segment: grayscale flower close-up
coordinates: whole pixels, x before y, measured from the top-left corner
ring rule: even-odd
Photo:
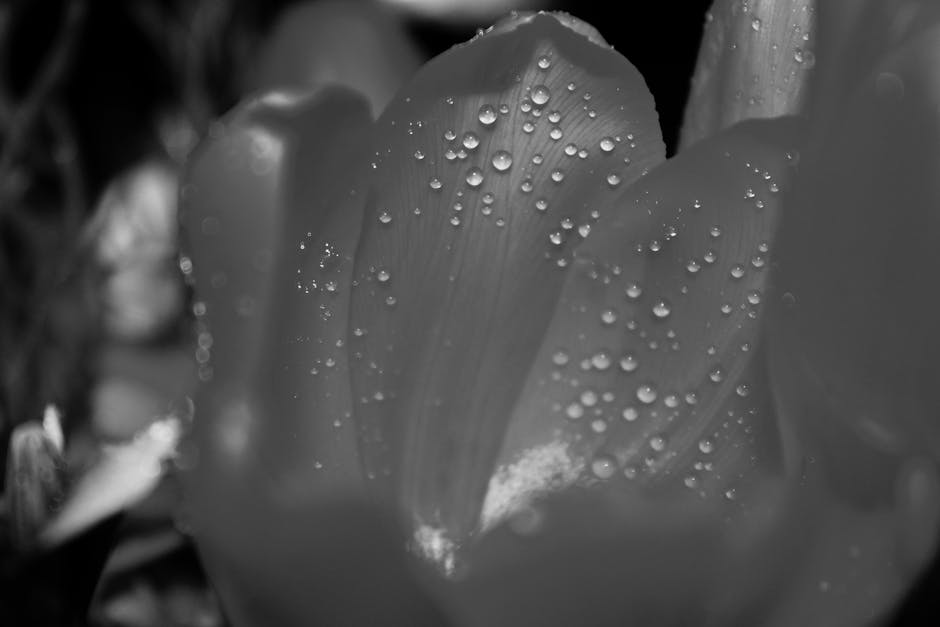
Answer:
[[[148,0],[131,12],[165,45],[181,82],[150,124],[154,147],[102,183],[87,218],[61,211],[76,244],[47,253],[53,270],[30,281],[70,286],[71,300],[43,301],[44,331],[11,325],[0,408],[0,423],[9,439],[1,524],[11,565],[0,573],[29,605],[67,591],[79,624],[281,626],[856,626],[937,624],[940,493],[940,298],[930,289],[940,271],[940,6],[931,0],[719,0],[694,6],[602,8],[563,2],[330,1],[292,3],[271,15],[230,2],[197,2],[184,19]],[[4,220],[37,197],[31,186],[50,185],[67,200],[95,192],[92,141],[50,86],[46,113],[13,108],[0,139]],[[61,318],[83,322],[81,361],[57,359],[48,341]],[[52,142],[54,176],[33,176],[19,123]],[[0,602],[0,617],[37,625],[53,619]],[[83,563],[52,582],[41,568]],[[91,9],[83,37],[95,37]]]

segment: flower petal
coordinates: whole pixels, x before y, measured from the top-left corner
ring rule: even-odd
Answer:
[[[353,255],[360,227],[363,202],[349,191],[365,166],[366,140],[372,126],[366,101],[345,89],[327,89],[307,98],[274,93],[236,110],[192,160],[184,190],[185,224],[192,249],[197,295],[203,300],[208,330],[201,332],[197,358],[204,360],[211,346],[211,370],[204,364],[199,373],[206,380],[196,395],[197,415],[187,455],[182,461],[188,519],[228,609],[248,624],[305,624],[310,599],[296,591],[312,579],[309,570],[297,569],[296,562],[314,563],[324,552],[324,537],[309,535],[338,493],[351,500],[361,482],[351,421],[345,338]],[[263,571],[266,585],[245,602],[246,590],[258,588],[251,575]],[[353,552],[357,539],[336,542],[334,550]],[[284,617],[271,621],[272,607]]]
[[[351,319],[355,413],[363,432],[362,450],[368,471],[376,477],[387,476],[407,514],[430,528],[443,528],[458,543],[475,527],[491,466],[513,405],[542,336],[564,279],[548,236],[570,224],[588,223],[590,208],[584,201],[591,189],[628,184],[662,159],[664,151],[652,100],[638,72],[623,57],[559,22],[552,14],[521,16],[429,62],[380,119],[373,180],[357,259]]]
[[[769,329],[774,377],[786,419],[794,423],[809,446],[818,447],[834,493],[866,508],[894,501],[894,478],[904,457],[919,456],[940,460],[940,431],[937,427],[936,365],[940,357],[940,338],[936,326],[940,302],[931,286],[940,267],[940,224],[936,208],[940,197],[937,181],[940,89],[935,70],[940,60],[940,27],[916,34],[865,72],[851,65],[844,70],[861,78],[843,94],[821,87],[814,138],[802,159],[804,165],[780,231],[778,290]],[[788,294],[786,304],[779,295]]]
[[[753,478],[739,475],[755,455],[772,468],[778,455],[773,414],[759,361],[750,364],[759,347],[759,316],[780,200],[788,178],[786,148],[799,140],[799,125],[795,120],[748,121],[700,143],[662,165],[617,197],[596,203],[603,213],[592,233],[578,249],[554,317],[514,413],[484,511],[485,524],[491,524],[542,492],[579,481],[603,480],[627,490],[632,485],[656,484],[659,490],[693,488],[695,493],[724,495],[729,502],[746,491]],[[567,462],[541,468],[525,461],[543,457],[550,450]]]
[[[808,71],[815,65],[815,0],[760,0],[742,3],[736,0],[716,0],[706,17],[706,24],[682,131],[681,149],[745,119],[774,117],[799,113],[805,99]]]

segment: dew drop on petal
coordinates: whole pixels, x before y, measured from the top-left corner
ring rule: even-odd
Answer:
[[[379,222],[383,224],[389,224],[392,220],[391,215],[386,211],[382,211],[378,216]]]
[[[575,402],[568,405],[565,410],[565,414],[569,419],[576,420],[580,419],[584,414],[584,408],[580,404]]]
[[[442,188],[442,184],[440,180],[441,179],[435,178],[430,179],[429,183],[429,187],[434,190],[439,190]]]
[[[452,130],[446,130],[443,136],[446,141],[452,141],[457,138],[456,137],[456,133]]]
[[[552,356],[552,362],[557,366],[562,366],[566,365],[569,361],[569,357],[568,353],[563,350],[556,350]]]
[[[616,473],[616,462],[610,457],[602,455],[596,457],[592,462],[591,467],[593,474],[599,479],[605,480],[610,478]]]
[[[378,281],[384,283],[389,281],[390,277],[390,273],[385,269],[381,269],[376,273],[376,277]]]
[[[735,279],[739,279],[744,276],[745,270],[742,265],[737,264],[732,267],[730,272],[730,276]]]
[[[538,85],[532,88],[531,96],[530,96],[533,103],[540,106],[546,104],[549,100],[551,96],[550,90],[544,85]]]
[[[497,119],[497,110],[491,105],[485,104],[480,107],[478,114],[478,121],[485,126],[489,126],[495,123]]]
[[[638,360],[633,353],[627,353],[622,356],[620,363],[620,367],[622,371],[627,373],[634,372],[638,368],[639,364]]]
[[[591,364],[595,369],[603,371],[608,369],[611,364],[611,359],[609,354],[604,351],[599,351],[592,356],[591,360]]]
[[[557,169],[551,172],[551,178],[554,182],[559,183],[563,181],[565,175],[563,171],[559,169]]]
[[[507,171],[511,166],[513,161],[512,156],[508,151],[502,150],[498,150],[493,154],[492,161],[493,167],[499,171]]]
[[[652,311],[655,317],[661,319],[665,319],[670,315],[671,311],[671,307],[668,301],[664,300],[660,300],[653,306]]]
[[[558,127],[553,127],[550,132],[549,135],[551,139],[556,141],[559,140],[563,137],[563,131]]]
[[[544,55],[539,57],[537,64],[540,69],[545,70],[549,69],[551,66],[551,59],[547,56]]]
[[[751,24],[751,29],[756,32],[760,30],[761,26],[761,21],[760,19],[756,17],[752,19]]]
[[[565,146],[564,151],[567,156],[575,156],[578,151],[577,145],[570,143]]]
[[[538,211],[543,212],[548,208],[548,204],[547,199],[541,198],[535,201],[535,207]]]
[[[414,153],[414,158],[419,161],[424,159],[425,157],[424,153],[420,150],[416,150]]]
[[[636,391],[636,396],[639,401],[645,404],[651,404],[658,398],[658,394],[654,386],[650,384],[643,384],[638,387]]]
[[[600,146],[601,150],[605,153],[609,153],[614,150],[615,146],[615,142],[610,136],[600,139]]]
[[[614,187],[618,186],[621,181],[621,177],[614,173],[610,173],[607,177],[607,182],[609,186]]]
[[[474,133],[469,131],[464,134],[462,141],[463,146],[469,150],[476,148],[479,144],[479,140],[478,136]]]
[[[637,409],[631,406],[623,409],[622,414],[623,419],[628,422],[632,422],[636,420],[639,415]]]
[[[666,445],[666,442],[664,438],[660,436],[653,436],[649,441],[650,448],[657,452],[660,452],[664,450]]]
[[[607,325],[611,325],[615,323],[617,319],[617,314],[613,310],[607,309],[602,312],[601,317],[602,322]]]
[[[625,291],[626,295],[629,299],[634,300],[638,298],[642,295],[642,289],[640,285],[636,283],[632,283],[627,286]]]
[[[736,388],[736,394],[740,397],[747,397],[750,392],[749,386],[746,384],[739,384]]]
[[[466,183],[472,187],[478,187],[482,183],[484,178],[482,171],[478,168],[475,167],[468,170],[466,177]]]
[[[713,443],[707,439],[703,439],[699,441],[698,446],[699,450],[704,454],[710,454],[714,449]]]

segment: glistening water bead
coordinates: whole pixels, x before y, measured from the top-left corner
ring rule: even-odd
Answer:
[[[540,106],[546,104],[549,100],[551,96],[550,90],[544,85],[538,85],[532,88],[531,97],[533,103]]]
[[[504,150],[497,150],[492,157],[492,164],[495,169],[502,172],[508,170],[511,166],[513,161],[512,156],[510,153]]]
[[[478,121],[485,126],[489,126],[495,123],[497,119],[497,113],[494,107],[487,104],[485,104],[480,107],[478,114]]]

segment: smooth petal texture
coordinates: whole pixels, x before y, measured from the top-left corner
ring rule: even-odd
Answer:
[[[940,221],[937,178],[940,89],[934,74],[940,59],[940,31],[935,27],[885,56],[847,95],[828,93],[843,105],[820,104],[818,111],[833,111],[833,116],[816,121],[817,133],[802,159],[804,172],[793,195],[780,233],[778,293],[772,300],[775,313],[771,330],[775,377],[788,419],[802,429],[804,438],[820,446],[834,493],[870,508],[893,500],[895,476],[900,459],[914,455],[940,459],[940,405],[936,391],[936,365],[940,356],[940,338],[936,326],[940,303],[931,286],[940,267]]]
[[[539,493],[578,481],[606,481],[620,489],[656,485],[659,492],[677,488],[729,502],[745,497],[759,475],[754,459],[766,470],[777,467],[780,453],[773,413],[759,357],[759,323],[781,197],[789,181],[788,148],[800,142],[800,125],[797,120],[749,121],[696,145],[656,169],[621,194],[595,199],[601,214],[589,237],[578,247],[558,307],[513,416],[500,459],[499,473],[490,488],[484,517],[497,520]],[[566,461],[553,466],[536,463],[550,453]]]
[[[706,17],[706,24],[684,120],[680,145],[680,151],[702,139],[745,119],[776,117],[799,113],[806,97],[809,72],[815,64],[815,0],[755,0],[747,3],[736,0],[716,0]]]
[[[184,189],[185,227],[191,249],[197,295],[205,307],[196,359],[212,358],[199,372],[205,380],[196,394],[196,422],[183,456],[187,517],[224,600],[238,624],[270,624],[272,608],[277,608],[277,624],[301,624],[324,609],[296,591],[314,576],[296,565],[305,560],[312,568],[321,554],[344,547],[353,557],[360,540],[355,533],[328,549],[328,535],[307,535],[320,521],[320,507],[346,509],[335,497],[354,502],[360,477],[350,420],[349,384],[345,356],[345,331],[353,258],[363,204],[352,191],[352,181],[361,175],[371,122],[366,101],[347,90],[331,89],[308,98],[274,93],[236,110],[192,159]],[[265,573],[267,585],[249,595],[246,591],[257,572]],[[320,580],[322,594],[330,598],[329,586]],[[332,585],[348,585],[342,577]]]
[[[361,450],[368,473],[380,482],[424,534],[460,544],[477,525],[480,506],[509,416],[547,325],[564,278],[565,253],[550,242],[550,233],[590,221],[589,190],[627,185],[663,159],[664,152],[652,100],[637,70],[613,50],[594,43],[548,14],[513,17],[511,22],[448,52],[429,63],[379,120],[375,145],[375,166],[357,258],[350,323],[355,415],[362,432]]]
[[[273,89],[318,89],[331,85],[344,85],[362,94],[369,100],[374,116],[380,114],[402,83],[417,70],[422,60],[421,55],[407,32],[400,16],[379,4],[333,0],[314,2],[301,2],[286,8],[280,16],[257,54],[257,61],[250,73],[247,91],[267,91]]]

